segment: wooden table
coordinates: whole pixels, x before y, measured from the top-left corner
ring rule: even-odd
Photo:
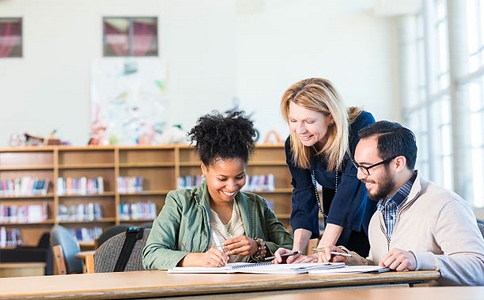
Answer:
[[[0,263],[0,278],[10,277],[33,276],[39,276],[44,275],[46,263],[40,262],[17,262],[15,263]],[[1,296],[1,291],[0,294]]]
[[[1,296],[9,299],[30,298],[69,299],[137,299],[153,297],[179,296],[193,299],[199,295],[209,295],[209,299],[217,298],[221,299],[252,292],[259,296],[267,292],[274,291],[278,292],[297,289],[312,289],[326,287],[342,287],[357,286],[422,282],[437,279],[441,275],[436,271],[396,272],[390,272],[378,274],[346,274],[342,275],[310,276],[306,274],[291,275],[284,274],[169,274],[164,271],[145,271],[82,274],[30,277],[6,278],[0,279]]]
[[[484,286],[468,287],[458,286],[456,287],[438,287],[416,288],[406,288],[398,287],[394,288],[374,287],[370,287],[362,289],[329,289],[285,291],[268,296],[263,295],[245,294],[243,299],[258,300],[297,300],[320,299],[343,300],[363,300],[367,299],[376,300],[397,300],[420,299],[433,299],[444,300],[451,299],[482,300],[484,297]],[[238,298],[229,298],[233,300]]]

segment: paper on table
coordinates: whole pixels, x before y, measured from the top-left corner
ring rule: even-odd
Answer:
[[[205,267],[176,267],[168,270],[167,273],[200,273],[198,274],[207,273],[254,273],[277,274],[294,274],[307,273],[312,270],[342,268],[346,265],[343,263],[310,263],[288,264],[272,264],[268,261],[263,263],[230,263],[224,267],[213,268]]]
[[[342,274],[355,273],[353,274],[362,273],[381,273],[386,272],[391,270],[388,268],[383,267],[375,265],[357,265],[355,266],[346,266],[342,268],[334,269],[323,269],[309,270],[308,273],[310,275],[325,275],[338,274]]]

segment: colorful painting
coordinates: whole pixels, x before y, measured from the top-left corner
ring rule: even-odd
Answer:
[[[90,145],[121,145],[156,144],[163,131],[165,109],[164,91],[166,87],[166,68],[159,58],[105,58],[94,61],[92,67],[91,94],[91,119],[92,123]]]

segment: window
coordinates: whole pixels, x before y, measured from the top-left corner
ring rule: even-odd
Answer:
[[[127,56],[143,57],[144,56],[158,56],[158,40],[157,17],[138,17],[134,18],[130,17],[103,17],[104,43],[104,56],[108,57]]]
[[[22,18],[0,18],[0,58],[7,57],[22,57]]]
[[[402,25],[402,47],[406,54],[402,59],[404,81],[401,89],[407,92],[403,95],[404,118],[409,126],[416,134],[419,151],[417,166],[429,179],[455,191],[476,208],[484,208],[484,105],[484,0],[424,0],[421,11],[415,15],[406,17]]]

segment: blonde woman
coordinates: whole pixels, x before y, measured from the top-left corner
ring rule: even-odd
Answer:
[[[295,83],[286,90],[281,101],[281,112],[290,129],[290,135],[285,142],[286,160],[292,176],[292,211],[290,220],[294,235],[293,249],[304,253],[310,239],[320,237],[319,214],[324,216],[324,232],[317,248],[335,244],[346,246],[364,256],[368,254],[369,248],[367,233],[368,223],[375,209],[375,202],[368,200],[365,185],[358,180],[356,167],[352,164],[352,154],[358,141],[358,130],[375,122],[374,117],[369,113],[357,107],[347,108],[331,82],[321,78],[310,78]],[[287,263],[317,260],[317,254],[307,257],[300,255],[287,258]],[[279,255],[289,252],[289,249],[279,249],[276,253],[276,263],[282,261]],[[316,183],[322,186],[322,198],[317,192]]]

